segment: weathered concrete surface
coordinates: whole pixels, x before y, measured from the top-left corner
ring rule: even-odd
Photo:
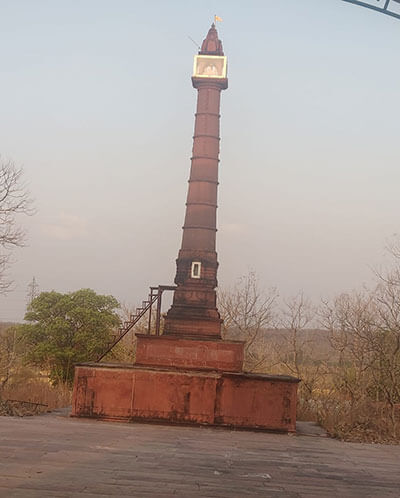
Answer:
[[[199,371],[165,367],[153,367],[138,365],[104,364],[94,363],[77,365],[75,371],[72,413],[74,417],[88,417],[117,420],[139,420],[216,425],[294,432],[296,420],[296,399],[298,379],[294,377],[211,371]]]
[[[343,443],[323,437],[292,436],[221,429],[99,422],[91,420],[73,419],[53,414],[28,418],[16,418],[0,417],[0,497],[82,497],[123,496],[140,497],[217,497],[320,498],[329,497],[352,498],[383,498],[400,496],[400,447]]]

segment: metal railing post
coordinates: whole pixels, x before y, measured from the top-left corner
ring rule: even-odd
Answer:
[[[153,295],[153,289],[154,288],[150,287],[150,294],[149,298],[150,302],[149,314],[148,325],[147,334],[150,335],[151,333],[151,325],[152,313]]]
[[[161,315],[161,311],[162,293],[163,291],[159,286],[158,291],[157,302],[156,321],[156,336],[159,336],[160,334],[160,325]]]

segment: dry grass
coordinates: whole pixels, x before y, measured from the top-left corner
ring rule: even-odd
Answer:
[[[377,403],[369,399],[362,399],[351,402],[336,393],[315,395],[312,399],[305,399],[300,396],[298,400],[298,420],[316,421],[327,431],[330,436],[341,440],[353,442],[381,443],[400,444],[400,411],[396,409],[394,415],[391,408],[383,403]]]
[[[34,377],[29,379],[24,383],[19,383],[16,385],[8,385],[0,392],[0,415],[15,415],[20,416],[36,414],[54,410],[55,409],[70,406],[72,393],[70,388],[65,385],[52,386],[45,377]]]
[[[376,391],[372,391],[373,377],[353,376],[354,368],[352,364],[341,365],[336,352],[331,346],[324,331],[315,331],[307,335],[307,331],[301,332],[299,340],[300,346],[297,350],[297,362],[288,342],[284,340],[288,332],[277,331],[267,336],[261,345],[256,344],[261,358],[265,357],[265,362],[260,364],[259,372],[293,375],[301,379],[298,390],[297,420],[317,422],[333,437],[346,441],[359,442],[400,444],[400,403],[392,407],[386,400],[377,398]]]

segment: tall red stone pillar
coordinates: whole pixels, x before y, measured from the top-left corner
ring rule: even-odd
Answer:
[[[192,81],[193,85],[198,91],[197,108],[195,119],[193,150],[181,249],[178,255],[175,281],[177,288],[174,293],[173,303],[165,318],[164,335],[206,338],[221,338],[221,320],[216,305],[217,270],[218,266],[216,248],[216,221],[219,151],[220,94],[228,85],[226,74],[226,58],[223,53],[222,44],[213,23],[195,60]]]
[[[200,52],[195,57],[192,82],[198,93],[191,167],[181,248],[178,255],[173,302],[165,318],[163,336],[137,335],[136,365],[169,366],[176,368],[212,369],[218,371],[237,372],[242,371],[244,350],[244,344],[239,341],[226,341],[221,339],[221,319],[216,304],[217,271],[216,234],[217,191],[218,185],[220,98],[221,92],[228,84],[226,74],[227,65],[221,42],[213,23],[203,43]]]
[[[243,372],[244,342],[221,340],[221,320],[216,306],[217,258],[215,247],[219,149],[219,115],[221,90],[227,88],[226,59],[213,24],[195,59],[193,85],[198,91],[192,160],[182,242],[177,260],[176,287],[172,306],[168,312],[163,335],[137,334],[136,356],[134,365],[108,364],[81,364],[76,367],[72,416],[132,421],[137,420],[216,425],[241,428],[295,431],[297,379],[287,376],[257,375]]]

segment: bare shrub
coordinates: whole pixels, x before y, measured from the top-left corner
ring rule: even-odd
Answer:
[[[354,432],[359,433],[365,428],[365,437],[370,440],[372,432],[376,439],[398,439],[399,435],[400,419],[397,407],[400,400],[400,298],[399,285],[388,276],[373,291],[341,295],[330,304],[326,302],[321,314],[330,334],[332,348],[337,352],[338,361],[331,371],[334,394],[331,399],[342,407],[341,418],[333,425],[332,410],[326,419],[321,415],[322,422],[334,433],[343,434],[347,431],[347,437],[351,439]]]
[[[71,403],[72,392],[69,386],[65,384],[59,384],[56,386],[51,385],[47,376],[40,377],[38,374],[36,377],[30,379],[25,383],[9,386],[1,391],[1,399],[3,410],[8,408],[8,415],[29,415],[41,413],[59,408],[68,407]]]
[[[18,325],[14,325],[0,332],[0,415],[31,415],[70,405],[71,399],[71,390],[64,383],[53,387],[49,381],[48,373],[40,370],[25,363],[24,359],[27,349],[27,345]]]
[[[9,160],[3,160],[0,156],[0,293],[4,293],[10,289],[11,281],[6,277],[6,272],[11,262],[11,250],[16,247],[20,247],[24,245],[25,233],[22,227],[17,223],[17,219],[20,214],[28,215],[33,214],[32,203],[29,193],[22,177],[23,173],[22,168],[17,168],[13,162]]]
[[[4,388],[11,379],[17,370],[22,367],[23,341],[18,331],[18,326],[11,326],[0,333],[0,389]]]
[[[265,348],[266,344],[263,340],[263,331],[273,325],[275,317],[275,310],[277,295],[276,289],[272,288],[266,291],[260,288],[258,280],[254,272],[250,272],[249,274],[240,278],[236,283],[232,289],[221,290],[218,295],[218,307],[223,319],[223,337],[226,339],[233,339],[245,341],[245,369],[249,371],[258,371],[268,360],[268,352]]]
[[[253,274],[240,280],[234,289],[220,294],[219,305],[224,321],[224,338],[245,340],[246,361],[245,368],[250,371],[292,375],[301,379],[298,391],[298,419],[318,421],[334,437],[354,441],[397,442],[400,438],[400,268],[395,265],[391,271],[379,276],[379,281],[375,289],[341,295],[329,302],[325,302],[317,309],[301,293],[277,307],[276,292],[264,294],[259,290],[257,280]]]
[[[275,340],[273,347],[276,358],[276,364],[280,373],[285,373],[301,379],[298,389],[298,418],[303,419],[316,418],[314,411],[314,399],[327,388],[326,384],[327,364],[331,351],[326,349],[326,340],[325,349],[321,348],[321,335],[325,333],[321,330],[316,333],[310,328],[314,325],[316,310],[309,299],[307,299],[301,291],[297,296],[283,301],[280,311],[278,321],[281,331],[279,341]]]

